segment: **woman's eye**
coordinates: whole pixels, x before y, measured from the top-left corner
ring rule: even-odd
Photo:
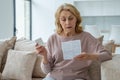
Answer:
[[[69,18],[67,19],[69,20],[73,20],[73,18],[71,17]]]
[[[66,18],[60,18],[61,21],[64,21],[69,20],[69,21],[73,20],[73,17],[70,17]]]
[[[66,21],[66,19],[64,18],[59,19],[62,21]]]

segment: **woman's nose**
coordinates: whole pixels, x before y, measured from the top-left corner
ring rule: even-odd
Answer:
[[[69,24],[70,22],[70,20],[68,19],[66,19],[66,24]]]

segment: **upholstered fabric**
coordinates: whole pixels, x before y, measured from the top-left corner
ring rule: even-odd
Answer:
[[[114,49],[113,51],[114,47],[114,42],[115,41],[112,40],[108,41],[102,45],[106,48],[104,49],[107,49],[109,52],[114,53]]]
[[[109,52],[114,53],[115,52],[114,49],[114,41],[113,40],[109,40],[106,42],[103,41],[104,36],[103,35],[101,36],[98,38],[97,37],[98,42],[99,40],[102,45],[103,43],[104,48],[108,50]]]
[[[101,74],[102,80],[119,80],[120,78],[120,63],[119,65],[120,61],[120,54],[115,54],[114,56],[113,54],[113,59],[102,63],[101,66]]]
[[[0,43],[0,72],[2,72],[4,68],[7,56],[7,54],[8,50],[13,48],[16,41],[16,37],[12,37],[11,39],[7,40],[4,41]]]
[[[34,51],[35,49],[35,44],[37,44],[33,41],[23,38],[19,39],[18,39],[15,44],[14,50],[18,50],[29,51]]]
[[[85,25],[85,27],[84,31],[91,33],[91,35],[92,35],[96,38],[100,37],[101,35],[100,36],[100,31],[98,27],[95,25]]]
[[[34,50],[35,50],[35,46],[33,45],[37,44],[33,41],[28,40],[24,39],[18,39],[17,42],[16,41],[16,39],[17,38],[13,37],[9,40],[0,42],[0,55],[1,59],[2,59],[1,55],[2,57],[5,51],[5,55],[7,55],[7,51],[12,48],[14,47],[14,44],[16,42],[16,44],[15,45],[15,49],[17,50],[13,50],[16,52],[20,50],[21,50],[26,53],[27,52],[29,51],[30,52]],[[120,64],[120,54],[115,55],[117,54],[115,54],[113,57],[113,59],[109,61],[103,62],[101,66],[101,74],[102,80],[119,80],[120,78],[119,73],[120,75],[120,70],[119,65],[120,67],[119,62]],[[7,77],[9,76],[8,74],[12,75],[12,77],[13,77],[19,73],[20,72],[16,70],[22,69],[24,68],[20,68],[18,67],[14,64],[15,62],[20,63],[16,61],[20,61],[20,59],[18,58],[15,59],[15,57],[11,57],[13,58],[9,60],[9,62],[7,61],[6,65],[7,67],[8,68],[3,70],[5,70],[3,74],[5,75],[5,72]],[[35,64],[34,62],[33,75],[32,73],[33,77],[40,77],[44,76],[43,72],[41,72],[41,67],[40,69],[41,61],[41,57],[40,55],[38,56],[37,54],[37,58]],[[96,67],[100,64],[98,62],[97,65],[95,61],[91,66],[89,72],[90,76],[92,79],[93,80],[97,80],[97,79],[99,76],[99,67]],[[8,72],[8,69],[11,70],[11,69],[15,71],[17,73],[14,75],[10,74],[13,72],[11,71]],[[19,51],[22,52],[15,55],[15,54],[13,55],[19,57],[21,56],[22,58],[22,53],[23,52]],[[106,44],[112,43],[110,42],[112,41],[109,41],[103,45],[105,46],[106,45],[108,46],[106,47],[110,47],[111,46]],[[31,66],[30,61],[32,61],[31,58],[27,60],[30,60],[27,62],[26,63]],[[28,73],[24,74],[24,71],[21,71],[19,77],[22,75],[25,75]],[[32,79],[33,80],[42,80],[42,78],[32,78]],[[100,36],[98,40],[102,41],[102,39]],[[14,80],[12,79],[3,79],[6,80]],[[15,68],[10,67],[13,65],[14,65],[16,66],[12,66]],[[31,79],[26,79],[27,80],[31,80]],[[111,52],[111,48],[109,48],[110,50]],[[26,60],[22,59],[25,61],[28,61]],[[12,64],[8,64],[10,62]],[[11,53],[10,55],[12,56]],[[28,56],[27,53],[26,55]],[[22,63],[23,64],[26,62]],[[0,75],[1,77],[1,72]],[[12,53],[14,53],[13,51]],[[23,56],[25,56],[24,54]],[[27,68],[29,68],[28,66]],[[9,43],[11,44],[8,44]],[[11,66],[8,66],[9,65]],[[30,73],[31,75],[31,72]]]
[[[21,51],[13,50],[9,50],[8,53],[7,61],[4,69],[2,75],[2,79],[9,79],[24,80],[32,80],[32,74],[34,66],[37,56],[34,52],[28,51]]]
[[[22,39],[18,39],[16,42],[14,50],[18,50],[27,51],[35,51],[36,49],[35,48],[35,44],[37,44],[33,41],[23,38]],[[34,77],[40,78],[41,77],[45,77],[45,75],[41,69],[41,56],[39,55],[37,55],[37,57],[35,65],[33,71],[33,77],[36,78]]]
[[[34,68],[33,72],[33,76],[34,78],[36,77],[39,78],[37,77],[41,78],[39,77],[45,77],[46,75],[46,73],[45,75],[41,69],[41,56],[39,55],[38,54],[37,58]]]
[[[98,61],[93,61],[88,71],[90,76],[91,80],[101,80],[101,71],[100,67],[101,63]]]

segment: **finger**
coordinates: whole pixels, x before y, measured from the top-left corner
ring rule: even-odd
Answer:
[[[40,45],[38,45],[37,44],[36,49],[40,49],[44,47]]]
[[[81,54],[86,54],[86,52],[82,52]]]
[[[38,44],[38,43],[36,43],[35,45],[37,48]]]

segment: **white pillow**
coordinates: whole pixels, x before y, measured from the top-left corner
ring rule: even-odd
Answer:
[[[35,51],[36,50],[35,47],[35,43],[36,45],[35,41],[33,41],[26,39],[18,39],[16,42],[14,50],[18,50],[29,51]],[[38,77],[36,78],[45,77],[45,75],[41,69],[41,57],[39,54],[37,57],[33,71],[33,75],[31,75],[35,78]]]
[[[14,50],[18,50],[31,51],[35,51],[35,44],[37,44],[33,41],[26,39],[18,39],[15,44]]]
[[[114,53],[116,51],[113,50],[114,46],[114,41],[112,40],[110,40],[105,43],[103,43],[104,48],[108,50],[109,52]]]
[[[32,80],[32,74],[35,62],[37,57],[36,53],[29,51],[21,51],[13,50],[9,50],[8,53],[7,61],[4,69],[2,75],[2,79],[8,79],[23,80]]]
[[[101,36],[100,34],[100,30],[99,30],[98,26],[94,25],[85,25],[85,27],[84,31],[88,32],[96,38],[97,38]]]
[[[33,71],[33,78],[39,78],[47,76],[46,75],[46,73],[45,75],[41,68],[41,66],[42,56],[38,54],[35,65]]]

